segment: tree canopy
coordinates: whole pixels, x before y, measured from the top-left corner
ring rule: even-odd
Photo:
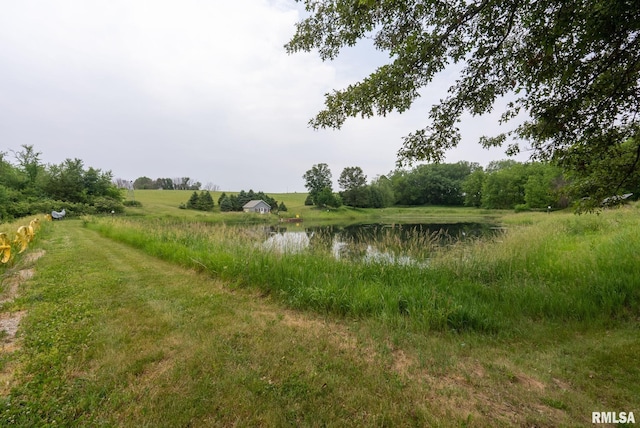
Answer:
[[[406,111],[438,73],[454,63],[462,65],[459,76],[449,89],[449,95],[431,108],[426,115],[424,127],[407,135],[398,154],[399,164],[420,160],[440,162],[447,150],[457,145],[461,139],[458,125],[463,114],[480,115],[490,112],[498,99],[506,96],[510,101],[500,120],[503,124],[524,111],[528,119],[504,133],[482,137],[480,143],[486,147],[507,145],[507,153],[515,154],[526,141],[535,160],[552,160],[567,171],[575,171],[575,180],[591,183],[576,187],[594,200],[620,190],[638,177],[640,154],[640,3],[636,0],[478,0],[474,1],[458,0],[298,0],[304,3],[310,15],[297,24],[295,34],[285,47],[289,53],[317,50],[323,60],[333,60],[344,47],[353,46],[362,38],[371,38],[376,48],[389,54],[390,61],[359,82],[325,95],[325,107],[309,123],[316,128],[340,128],[348,117],[368,117]]]
[[[124,210],[122,193],[112,182],[112,173],[91,167],[86,169],[81,159],[66,159],[60,164],[43,165],[40,160],[41,153],[36,151],[32,145],[22,145],[20,150],[13,152],[16,164],[10,163],[5,152],[0,152],[0,222],[19,217],[64,209],[71,215],[120,212]]]
[[[319,205],[318,200],[319,195],[323,192],[325,188],[329,189],[329,192],[332,192],[332,174],[327,164],[325,163],[320,163],[312,166],[310,170],[306,171],[302,178],[305,180],[305,186],[309,192],[309,197],[312,203],[312,204]]]

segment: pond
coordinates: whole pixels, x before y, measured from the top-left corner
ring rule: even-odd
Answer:
[[[457,242],[495,235],[501,229],[489,223],[455,223],[385,224],[378,223],[374,224],[360,224],[344,226],[331,226],[281,225],[265,228],[265,241],[261,244],[265,249],[283,253],[324,252],[338,259],[360,260],[366,262],[404,264],[424,264],[434,252]]]

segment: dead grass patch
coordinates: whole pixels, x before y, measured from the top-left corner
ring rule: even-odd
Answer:
[[[524,426],[528,424],[527,415],[534,415],[539,424],[543,421],[549,421],[549,426],[564,420],[567,416],[563,411],[544,404],[545,393],[550,389],[568,390],[568,384],[555,378],[548,386],[543,380],[515,368],[510,364],[497,371],[491,362],[484,362],[475,358],[458,356],[452,366],[445,368],[427,368],[420,364],[418,357],[405,349],[392,349],[391,370],[400,376],[415,392],[415,397],[422,397],[428,404],[416,402],[417,406],[423,405],[442,412],[442,416],[456,416],[467,415],[469,419],[482,425],[487,424],[507,426]]]

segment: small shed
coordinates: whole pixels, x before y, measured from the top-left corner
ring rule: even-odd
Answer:
[[[271,209],[270,205],[265,202],[266,201],[260,200],[252,200],[248,202],[243,206],[243,212],[253,212],[262,214],[266,214],[270,213]]]

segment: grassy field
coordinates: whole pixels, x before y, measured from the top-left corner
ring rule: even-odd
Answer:
[[[347,207],[327,210],[304,205],[307,193],[267,194],[280,202],[284,202],[288,210],[280,216],[292,218],[298,216],[306,223],[321,224],[338,222],[344,224],[351,222],[410,222],[414,221],[427,222],[434,220],[446,219],[450,221],[485,221],[502,216],[502,212],[494,210],[483,210],[472,208],[431,207],[426,210],[422,207],[394,207],[382,209],[355,209]],[[213,212],[205,212],[193,210],[183,210],[178,207],[187,202],[194,191],[137,190],[133,194],[134,199],[143,205],[138,208],[127,208],[127,214],[131,216],[164,217],[176,217],[207,222],[250,223],[258,221],[275,223],[279,220],[276,215],[267,216],[251,215],[240,213],[221,213],[217,205],[217,200],[223,192],[210,192],[216,204]],[[225,192],[230,195],[235,192]]]
[[[255,246],[251,229],[237,229],[214,218],[221,213],[201,214],[177,209],[177,192],[135,191],[144,206],[118,218],[86,218],[45,224],[35,245],[3,271],[3,297],[0,319],[21,315],[18,339],[5,335],[0,361],[0,425],[46,426],[587,426],[594,411],[634,412],[639,418],[640,334],[640,207],[636,205],[591,216],[534,213],[516,214],[429,208],[374,213],[354,210],[320,213],[300,205],[301,217],[326,221],[379,218],[489,218],[506,226],[508,231],[493,240],[481,240],[433,251],[428,267],[339,262],[320,254],[271,254]],[[424,250],[426,242],[404,243]],[[10,279],[23,278],[18,288]]]

